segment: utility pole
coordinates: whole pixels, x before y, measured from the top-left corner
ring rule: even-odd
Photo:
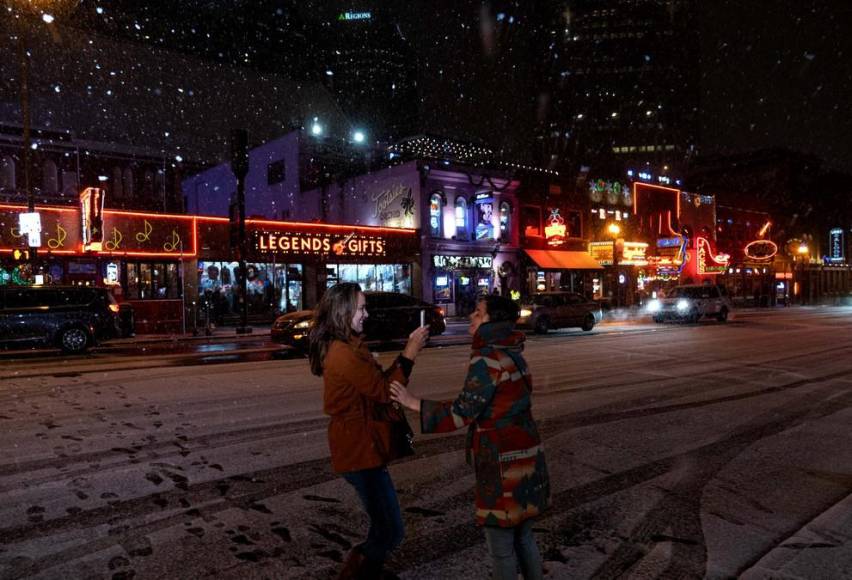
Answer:
[[[18,24],[17,39],[17,48],[20,70],[20,101],[23,125],[22,134],[22,158],[24,174],[24,192],[27,198],[28,213],[35,213],[35,200],[31,184],[31,121],[29,91],[29,58],[27,46],[27,23],[23,14],[16,19]],[[29,248],[29,259],[31,270],[31,274],[35,280],[37,262],[37,247],[28,244]]]
[[[249,165],[248,152],[248,132],[244,129],[238,129],[231,132],[231,162],[232,170],[237,179],[237,214],[238,242],[237,247],[240,275],[240,324],[236,330],[236,334],[247,334],[252,332],[247,323],[247,279],[246,256],[247,252],[245,218],[245,178],[248,172]],[[232,223],[235,216],[231,215]]]

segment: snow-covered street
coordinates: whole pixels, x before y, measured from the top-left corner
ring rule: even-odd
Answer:
[[[570,331],[528,338],[526,353],[535,381],[534,412],[545,436],[555,507],[535,525],[549,578],[768,578],[840,578],[852,575],[852,308],[826,307],[743,313],[726,324],[709,322],[692,325],[606,324],[589,334]],[[110,370],[109,365],[0,363],[0,578],[333,578],[347,550],[366,532],[366,523],[353,490],[330,470],[320,385],[302,359],[191,366],[166,366],[151,355],[148,368]],[[392,466],[408,535],[388,566],[405,579],[478,578],[487,560],[485,541],[473,522],[473,473],[464,462],[464,433],[417,438],[417,456]],[[414,367],[412,391],[427,398],[452,398],[461,386],[468,351],[463,345],[424,350]]]

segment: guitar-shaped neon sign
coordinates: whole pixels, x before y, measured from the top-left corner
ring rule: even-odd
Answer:
[[[342,240],[332,245],[332,250],[335,255],[342,255],[344,252],[346,244],[354,237],[355,233],[356,232],[352,232]]]

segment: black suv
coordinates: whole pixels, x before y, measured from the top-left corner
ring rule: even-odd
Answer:
[[[118,332],[116,315],[119,310],[119,306],[112,295],[104,288],[65,286],[38,286],[28,287],[10,286],[0,288],[0,343],[7,347],[21,346],[33,344],[58,347],[68,353],[82,353],[99,340],[116,336]]]

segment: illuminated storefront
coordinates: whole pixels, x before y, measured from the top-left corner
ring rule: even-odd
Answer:
[[[133,304],[138,332],[172,332],[192,327],[202,310],[221,322],[237,311],[239,264],[231,259],[229,221],[225,218],[103,210],[94,214],[99,221],[83,220],[80,207],[39,207],[42,239],[34,274],[25,255],[26,242],[19,228],[19,214],[26,211],[25,206],[0,205],[0,284],[77,284],[109,287],[120,301]],[[419,240],[414,229],[405,229],[254,220],[246,220],[249,248],[246,266],[249,312],[269,319],[280,312],[312,307],[326,286],[342,280],[360,282],[366,290],[389,290],[410,293],[413,286],[413,264],[418,260]]]
[[[494,274],[493,270],[494,260],[493,256],[472,256],[432,255],[432,265],[434,273],[432,293],[434,302],[441,305],[455,304],[455,314],[460,315],[469,314],[475,307],[477,296],[490,293],[493,283]]]

